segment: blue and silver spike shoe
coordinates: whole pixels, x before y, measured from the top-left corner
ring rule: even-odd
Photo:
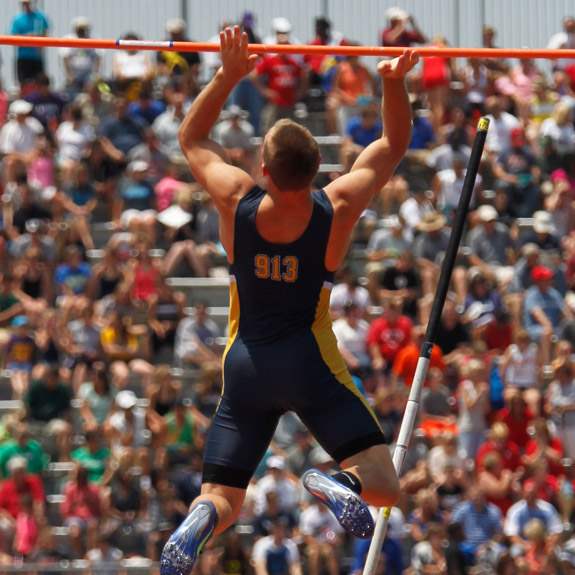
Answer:
[[[212,501],[202,501],[195,506],[187,517],[172,535],[164,547],[161,557],[160,570],[160,575],[189,575],[203,547],[213,533],[217,522],[217,513]]]
[[[371,514],[367,505],[360,496],[331,477],[315,469],[310,469],[303,475],[302,482],[307,491],[326,505],[331,511],[344,529],[359,538],[370,538],[373,534],[375,525]]]

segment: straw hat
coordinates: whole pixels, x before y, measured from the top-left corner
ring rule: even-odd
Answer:
[[[426,232],[430,232],[437,231],[443,228],[446,223],[446,219],[443,215],[438,212],[429,212],[424,215],[419,223],[418,222],[417,228],[419,231]]]

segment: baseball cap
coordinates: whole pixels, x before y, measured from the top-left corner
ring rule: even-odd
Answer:
[[[148,170],[149,169],[149,165],[146,161],[140,160],[136,160],[129,163],[128,167],[128,171],[135,173],[136,172],[144,172]]]
[[[534,213],[533,218],[533,228],[536,233],[552,233],[556,230],[550,213],[543,210],[539,210]]]
[[[122,409],[130,409],[134,407],[137,402],[137,398],[134,392],[130,390],[124,390],[119,392],[116,396],[116,404]]]
[[[72,25],[73,29],[84,28],[90,28],[91,24],[90,20],[86,17],[82,16],[77,16],[79,17],[74,18],[72,22]]]
[[[183,19],[179,18],[172,18],[167,21],[166,26],[166,31],[169,33],[174,33],[181,32],[185,31],[186,27],[186,23]]]
[[[385,12],[385,16],[387,20],[407,20],[409,17],[409,13],[397,6],[391,7]]]
[[[284,34],[288,34],[292,31],[292,26],[289,20],[284,17],[277,17],[272,20],[272,29],[277,33]]]
[[[27,470],[27,461],[25,457],[19,456],[15,456],[10,459],[7,464],[8,470],[11,473],[17,470]]]
[[[28,114],[32,111],[33,107],[30,103],[24,100],[19,99],[14,101],[10,106],[9,109],[10,114],[14,116],[17,115]]]
[[[496,210],[493,206],[485,204],[487,205],[482,205],[478,208],[477,212],[479,219],[483,222],[489,222],[497,219],[498,215]]]
[[[539,281],[551,280],[554,274],[552,270],[545,266],[535,266],[531,273],[532,280],[536,282]]]

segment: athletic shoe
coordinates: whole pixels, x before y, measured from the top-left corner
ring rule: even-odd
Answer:
[[[375,525],[371,514],[367,505],[360,496],[331,477],[315,469],[310,469],[303,475],[302,482],[307,491],[326,505],[332,512],[342,527],[347,531],[359,538],[371,538]]]
[[[161,557],[160,570],[160,575],[189,575],[204,545],[210,537],[215,529],[217,518],[216,509],[211,501],[202,501],[195,506],[188,516],[171,536],[164,547]]]

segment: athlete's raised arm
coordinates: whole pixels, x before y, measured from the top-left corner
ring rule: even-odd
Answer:
[[[378,71],[383,83],[382,115],[384,130],[382,137],[372,143],[363,150],[353,165],[351,171],[328,185],[325,190],[334,206],[336,222],[340,231],[345,231],[346,226],[351,229],[374,195],[379,192],[393,173],[397,165],[407,150],[411,135],[411,109],[404,81],[406,74],[418,63],[418,57],[412,50],[406,50],[400,58],[379,62]]]
[[[258,55],[249,55],[247,50],[248,38],[237,26],[233,29],[227,28],[220,33],[220,52],[222,65],[208,85],[204,88],[192,104],[179,130],[179,142],[195,179],[206,189],[213,199],[220,213],[225,217],[234,213],[236,204],[240,197],[254,185],[252,178],[244,171],[227,163],[224,149],[208,137],[220,114],[222,109],[231,92],[238,82],[253,69]]]

